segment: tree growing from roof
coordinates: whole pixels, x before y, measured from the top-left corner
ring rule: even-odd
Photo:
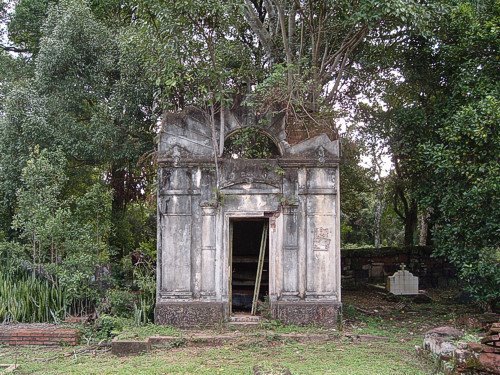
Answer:
[[[235,0],[225,2],[189,0],[169,3],[150,1],[138,3],[136,23],[143,34],[137,41],[142,45],[145,65],[158,84],[160,96],[165,99],[165,107],[181,109],[188,105],[204,106],[208,102],[231,102],[237,105],[251,93],[258,112],[278,112],[303,123],[314,123],[323,113],[331,117],[334,105],[340,100],[342,84],[348,83],[347,68],[355,63],[357,47],[376,30],[387,31],[402,24],[410,24],[414,27],[420,27],[426,22],[430,8],[413,1],[394,1],[375,3],[371,1],[349,2],[286,1],[270,0],[265,1]]]

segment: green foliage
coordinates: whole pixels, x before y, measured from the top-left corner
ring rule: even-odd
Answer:
[[[136,298],[136,296],[130,292],[125,290],[111,289],[107,291],[106,297],[108,301],[109,305],[109,311],[112,316],[125,317],[129,317],[133,311]]]
[[[485,301],[494,301],[500,299],[500,169],[497,158],[500,152],[500,137],[497,126],[500,122],[500,101],[488,95],[481,100],[461,107],[445,124],[440,133],[441,143],[423,145],[424,152],[433,168],[439,189],[430,196],[441,214],[437,222],[436,243],[439,254],[446,255],[458,268],[468,290],[479,299]]]
[[[99,337],[103,339],[108,339],[117,335],[126,325],[126,319],[120,317],[116,317],[104,314],[102,314],[96,322],[95,327]]]
[[[500,135],[498,131],[500,120],[500,86],[498,82],[494,51],[498,47],[500,10],[496,2],[483,2],[483,7],[477,7],[467,2],[460,2],[450,15],[446,35],[439,58],[450,66],[448,79],[450,97],[443,112],[437,112],[442,116],[434,138],[421,145],[421,152],[426,161],[425,165],[432,173],[432,190],[426,185],[424,201],[434,206],[439,213],[436,222],[436,245],[439,253],[447,256],[458,268],[467,288],[477,299],[492,303],[500,299],[500,168],[498,162],[500,151]],[[450,33],[455,38],[448,40]]]
[[[17,193],[18,211],[13,222],[14,228],[21,231],[22,237],[26,238],[32,242],[34,246],[41,242],[49,242],[54,230],[61,225],[61,223],[67,219],[68,212],[60,207],[60,198],[63,187],[66,182],[66,177],[64,172],[66,160],[60,151],[52,152],[35,150],[32,159],[28,160],[26,167],[23,170],[21,178],[22,186]]]
[[[68,296],[64,287],[54,284],[47,280],[41,280],[33,276],[28,276],[24,274],[20,273],[9,274],[2,271],[0,274],[0,321],[5,322],[20,322],[24,323],[47,322],[53,322],[57,323],[64,319],[69,305],[69,301]]]
[[[432,20],[433,34],[424,36],[409,31],[407,43],[393,45],[391,61],[386,72],[379,70],[381,61],[375,62],[379,67],[376,73],[384,78],[378,81],[387,108],[374,105],[375,111],[363,118],[370,127],[368,134],[375,134],[390,149],[397,168],[398,184],[394,186],[407,197],[407,205],[414,199],[422,208],[431,212],[431,229],[437,254],[446,256],[458,269],[466,288],[479,300],[492,304],[500,298],[500,265],[498,258],[500,226],[500,186],[498,158],[500,151],[500,141],[498,129],[500,108],[498,99],[500,91],[497,66],[499,8],[497,1],[484,1],[480,4],[467,1],[448,2],[448,12]],[[374,50],[385,47],[382,41]]]
[[[255,127],[246,127],[230,135],[225,142],[224,147],[224,153],[229,157],[233,158],[256,159],[265,159],[280,156],[279,151],[277,147],[270,137],[265,134]]]
[[[235,0],[222,2],[213,0],[205,1],[188,0],[180,2],[142,1],[138,3],[136,26],[138,33],[130,37],[130,44],[139,50],[143,67],[156,84],[157,97],[161,100],[162,107],[180,109],[187,105],[196,105],[204,109],[209,104],[232,99],[230,93],[235,93],[239,88],[241,80],[252,74],[250,57],[248,53],[249,47],[242,44],[238,39],[242,31],[241,5]]]
[[[8,26],[9,38],[16,44],[24,48],[33,53],[38,53],[40,42],[42,35],[42,27],[46,18],[48,6],[56,0],[21,0],[16,5]]]
[[[134,286],[138,288],[140,292],[138,296],[138,301],[134,305],[134,320],[136,325],[146,324],[154,321],[154,309],[156,301],[156,265],[154,260],[156,259],[156,248],[150,250],[148,255],[148,244],[142,243],[140,248],[145,250],[141,253],[145,255],[140,263],[139,261],[135,266],[133,272],[133,276]]]
[[[115,213],[113,217],[114,225],[112,236],[112,241],[115,253],[123,253],[126,262],[128,262],[130,251],[139,250],[149,255],[154,259],[156,258],[156,207],[154,204],[142,202],[135,202],[126,206],[124,211]]]
[[[64,286],[69,300],[99,301],[103,292],[97,287],[109,284],[107,270],[121,268],[109,266],[110,256],[116,254],[119,261],[142,244],[150,252],[155,246],[155,219],[151,220],[154,205],[149,202],[134,203],[152,193],[154,167],[145,155],[153,149],[154,139],[153,92],[137,54],[137,50],[129,42],[130,35],[135,35],[130,27],[129,8],[118,2],[42,1],[23,0],[13,5],[9,26],[10,43],[27,50],[26,57],[0,54],[0,92],[0,234],[7,242],[0,244],[1,254],[9,268],[29,270]],[[151,303],[143,302],[144,320],[150,318]],[[128,277],[132,278],[131,268]]]
[[[110,230],[111,193],[98,184],[94,185],[80,197],[63,198],[63,192],[67,183],[67,178],[65,173],[66,161],[61,151],[50,152],[44,150],[35,152],[22,173],[22,187],[18,190],[17,211],[13,223],[15,229],[19,230],[19,238],[28,243],[31,254],[31,269],[43,269],[65,286],[69,299],[84,298],[96,299],[98,295],[92,283],[98,263],[108,261],[107,240]],[[28,259],[26,251],[23,258]]]

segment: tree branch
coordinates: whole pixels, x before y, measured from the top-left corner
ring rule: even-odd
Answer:
[[[403,221],[407,219],[406,218],[403,213],[399,210],[398,205],[398,194],[396,190],[393,195],[393,207],[394,211]]]
[[[279,20],[282,37],[283,44],[285,52],[287,59],[287,63],[291,64],[293,59],[290,49],[288,36],[287,29],[285,21],[285,16],[284,12],[283,5],[277,2],[276,3],[276,7],[278,14],[278,18]]]
[[[266,29],[261,21],[254,11],[252,2],[249,0],[245,0],[244,13],[244,17],[251,29],[254,31],[262,45],[268,54],[271,54],[271,37],[269,33]]]
[[[1,49],[7,52],[24,53],[30,52],[29,51],[29,50],[25,48],[21,48],[13,46],[6,46],[2,44],[0,44],[0,49]]]

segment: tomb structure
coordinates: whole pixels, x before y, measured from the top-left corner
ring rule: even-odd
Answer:
[[[404,264],[401,264],[401,269],[396,272],[392,276],[388,276],[387,281],[387,289],[391,293],[397,295],[417,295],[419,282],[418,277],[415,276],[407,270]]]
[[[340,271],[339,138],[318,130],[312,135],[292,138],[282,118],[266,121],[267,125],[259,125],[254,116],[226,111],[223,121],[216,119],[214,135],[204,113],[192,109],[179,114],[167,114],[163,119],[158,148],[158,239],[156,323],[183,327],[212,325],[227,322],[234,313],[246,312],[250,315],[259,259],[262,265],[257,315],[264,310],[274,318],[287,323],[331,326],[336,325],[341,306]],[[226,149],[233,136],[249,127],[268,139],[274,148],[273,154],[263,159],[247,159],[231,152],[215,158],[213,143],[225,138]],[[222,122],[223,136],[219,133]]]

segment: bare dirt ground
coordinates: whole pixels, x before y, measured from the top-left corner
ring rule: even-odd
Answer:
[[[374,326],[380,325],[380,329],[400,330],[402,334],[406,332],[411,335],[417,335],[437,326],[448,325],[461,329],[467,332],[479,332],[493,322],[499,319],[500,315],[489,312],[482,306],[471,302],[457,303],[457,296],[460,292],[456,289],[429,289],[424,292],[429,299],[423,303],[416,300],[411,296],[394,296],[376,288],[367,286],[354,290],[344,291],[342,298],[344,309],[344,325],[346,330],[364,323]]]

